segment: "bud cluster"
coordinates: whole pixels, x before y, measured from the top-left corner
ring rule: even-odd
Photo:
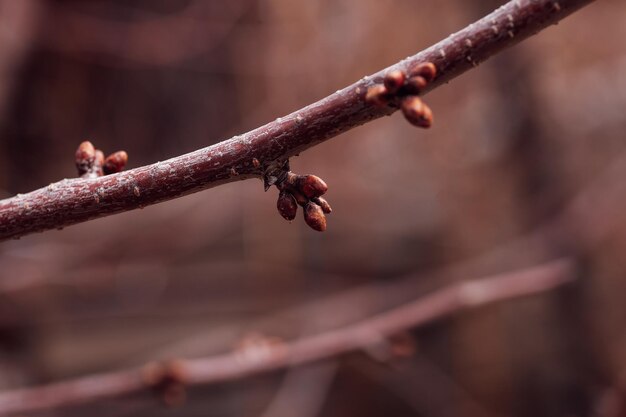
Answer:
[[[418,65],[410,70],[408,74],[399,69],[390,71],[384,76],[383,84],[378,84],[371,87],[367,90],[365,97],[365,101],[370,104],[381,107],[391,103],[396,104],[399,99],[400,107],[406,119],[412,124],[419,127],[428,128],[432,125],[433,117],[432,111],[418,96],[423,93],[429,83],[433,81],[437,73],[436,66],[430,62],[426,62]]]
[[[84,141],[78,147],[75,154],[75,163],[80,177],[87,178],[95,178],[104,175],[108,175],[122,171],[126,165],[128,160],[128,154],[124,151],[118,151],[111,154],[105,158],[103,153],[100,149],[95,149],[94,145],[89,141]]]
[[[290,221],[294,220],[296,216],[298,205],[303,206],[305,222],[313,229],[319,231],[326,231],[326,219],[325,214],[331,213],[332,209],[328,202],[320,196],[325,194],[328,188],[327,184],[320,178],[314,175],[297,175],[289,171],[282,182],[276,184],[280,191],[277,203],[277,208],[282,217]]]

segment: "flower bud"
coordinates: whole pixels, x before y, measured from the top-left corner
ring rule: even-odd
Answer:
[[[281,216],[287,220],[290,221],[294,220],[296,216],[298,206],[295,198],[292,194],[285,190],[282,190],[279,195],[277,202],[277,208]]]
[[[437,73],[436,66],[431,62],[427,62],[417,65],[411,72],[412,76],[418,75],[423,77],[427,82],[431,82],[435,77]]]
[[[424,77],[418,75],[411,77],[407,80],[406,87],[407,92],[411,94],[421,94],[427,85],[428,83]]]
[[[384,85],[389,93],[393,94],[397,93],[404,84],[406,78],[404,73],[400,70],[394,70],[387,73],[384,78]]]
[[[96,148],[95,153],[95,161],[91,170],[90,174],[94,177],[98,177],[103,175],[103,170],[102,168],[105,160],[104,155],[102,151]]]
[[[96,155],[95,153],[95,149],[92,143],[88,141],[83,141],[79,146],[76,151],[75,156],[75,162],[79,175],[82,175],[86,173],[93,167]]]
[[[104,174],[110,174],[120,172],[123,170],[126,165],[128,160],[128,154],[124,151],[118,151],[108,156],[104,161],[103,168]]]
[[[313,202],[320,206],[325,214],[330,214],[332,211],[332,209],[328,202],[325,199],[321,197],[316,197],[312,199]]]
[[[432,125],[433,117],[431,109],[417,96],[409,96],[402,101],[401,108],[406,119],[413,125],[424,128],[428,128]]]
[[[389,93],[387,89],[384,85],[377,84],[368,88],[365,97],[365,101],[369,104],[376,106],[381,107],[385,106],[389,101],[390,97]]]
[[[327,192],[328,188],[327,184],[320,178],[314,175],[304,175],[298,177],[297,182],[297,187],[299,191],[303,193],[306,197],[310,199],[315,197],[319,197]]]
[[[310,201],[306,206],[304,210],[304,214],[305,222],[313,229],[321,232],[326,230],[326,219],[322,209],[320,206]]]

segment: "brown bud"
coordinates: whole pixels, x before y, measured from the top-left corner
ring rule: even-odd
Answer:
[[[314,175],[305,175],[297,177],[297,189],[310,199],[315,197],[319,197],[327,192],[328,188],[327,184],[320,178]]]
[[[432,124],[433,117],[431,109],[417,96],[409,96],[402,101],[401,108],[406,119],[413,125],[424,128],[429,128]]]
[[[277,208],[281,216],[287,220],[290,221],[294,220],[296,216],[298,207],[297,204],[296,199],[292,194],[285,190],[282,190],[279,195],[277,202]]]
[[[289,191],[294,197],[296,201],[300,206],[305,207],[307,203],[308,205],[309,199],[309,198],[304,195],[296,189],[293,189]]]
[[[103,170],[102,168],[105,160],[104,155],[102,151],[96,148],[95,153],[95,160],[93,166],[91,170],[91,175],[94,177],[98,177],[103,175]]]
[[[305,221],[312,229],[322,232],[326,230],[326,219],[322,209],[320,206],[310,201],[305,207],[304,211],[304,215]]]
[[[83,141],[79,146],[76,151],[75,156],[75,162],[79,175],[82,175],[88,172],[93,167],[96,155],[94,145],[89,141]]]
[[[436,66],[431,62],[427,62],[417,65],[411,72],[412,76],[418,75],[423,77],[427,82],[431,82],[435,77],[437,73]]]
[[[328,202],[325,199],[321,197],[316,197],[312,199],[313,202],[320,206],[325,214],[330,214],[332,211],[332,209]]]
[[[377,84],[368,88],[365,97],[365,101],[369,104],[380,107],[384,106],[388,103],[390,99],[390,95],[387,89],[384,85]]]
[[[123,170],[126,165],[128,160],[128,154],[124,151],[119,151],[110,155],[106,158],[102,167],[105,174],[110,174],[120,172]]]
[[[387,73],[384,78],[384,85],[389,93],[394,94],[403,86],[406,78],[404,72],[400,70],[394,70]]]
[[[407,80],[406,87],[407,92],[411,94],[421,94],[427,85],[428,83],[424,77],[418,75],[411,77]]]

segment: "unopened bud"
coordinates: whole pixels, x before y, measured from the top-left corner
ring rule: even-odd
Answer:
[[[103,170],[102,168],[105,160],[104,155],[102,151],[96,148],[95,153],[95,161],[91,170],[90,175],[94,177],[98,177],[103,175]]]
[[[417,96],[409,96],[402,101],[401,108],[406,119],[413,125],[424,128],[428,128],[432,125],[433,117],[431,109]]]
[[[325,214],[330,214],[332,211],[332,209],[328,202],[323,198],[321,197],[317,197],[312,199],[313,202],[320,206]]]
[[[285,190],[282,190],[279,195],[277,202],[277,208],[281,216],[287,220],[290,221],[294,220],[296,216],[298,206],[295,198],[292,194]]]
[[[312,202],[310,202],[305,206],[304,213],[305,222],[313,229],[321,232],[326,230],[326,219],[322,209],[320,206]]]
[[[384,85],[377,84],[368,88],[365,97],[365,101],[369,104],[380,107],[384,106],[388,103],[390,99],[390,95],[387,89]]]
[[[310,199],[315,197],[319,197],[327,192],[328,188],[327,184],[320,178],[314,175],[304,175],[298,177],[297,182],[297,189]]]
[[[302,206],[303,208],[310,201],[309,198],[304,195],[296,189],[291,189],[290,191],[291,193],[294,197],[298,205]]]
[[[406,85],[406,89],[408,93],[413,94],[421,94],[426,87],[428,83],[424,77],[418,75],[416,76],[410,77],[407,81]]]
[[[94,145],[89,141],[83,141],[79,146],[76,151],[75,156],[75,162],[79,175],[82,175],[86,173],[93,167],[95,160],[96,155]]]
[[[427,82],[431,82],[435,77],[437,73],[436,66],[431,62],[427,62],[417,65],[411,72],[411,76],[417,75],[422,76]]]
[[[102,166],[104,174],[110,174],[120,172],[124,169],[128,161],[128,154],[124,151],[118,151],[108,156],[104,161]]]
[[[404,73],[400,70],[394,70],[387,73],[384,78],[384,85],[389,93],[394,94],[403,86],[406,78]]]

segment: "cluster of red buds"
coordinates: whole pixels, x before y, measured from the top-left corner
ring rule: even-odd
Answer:
[[[108,175],[122,171],[126,165],[129,157],[125,151],[118,151],[111,154],[105,158],[104,153],[100,150],[95,148],[93,144],[89,141],[84,141],[78,147],[75,154],[75,163],[78,171],[78,175],[83,178],[95,178],[104,175]]]
[[[184,363],[179,360],[170,360],[163,362],[153,362],[145,365],[141,371],[141,377],[145,385],[157,395],[165,406],[172,407],[182,405],[186,399],[186,392],[185,385],[188,379],[186,369]]]
[[[277,203],[277,208],[282,217],[289,221],[294,220],[296,216],[298,205],[302,206],[304,211],[304,219],[308,226],[317,231],[326,231],[326,218],[325,214],[331,213],[332,209],[328,202],[320,196],[325,194],[328,188],[327,184],[320,178],[314,175],[298,175],[288,171],[282,180],[275,184],[280,191]]]
[[[433,115],[431,110],[419,97],[428,85],[435,78],[437,73],[436,66],[430,62],[426,62],[418,65],[410,70],[408,74],[401,70],[393,70],[388,72],[385,76],[382,84],[378,84],[370,87],[366,93],[365,98],[367,103],[378,106],[383,106],[391,104],[399,105],[406,119],[413,125],[424,128],[428,128],[432,125],[433,119]]]

